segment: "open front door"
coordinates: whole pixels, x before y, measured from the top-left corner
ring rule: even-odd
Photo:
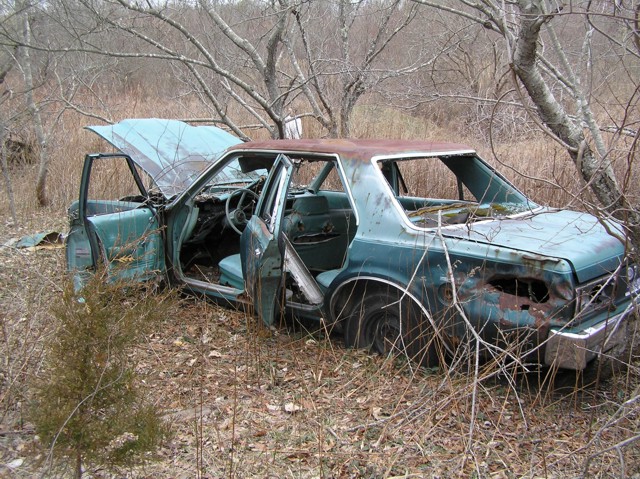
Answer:
[[[249,221],[241,237],[241,256],[247,291],[253,300],[257,314],[265,324],[270,325],[275,321],[277,298],[281,292],[283,273],[283,258],[285,250],[284,244],[280,239],[281,228],[285,210],[287,194],[294,166],[289,158],[284,155],[279,155],[274,164],[266,183],[255,213]]]
[[[85,160],[79,199],[69,208],[70,230],[67,239],[67,266],[69,271],[73,271],[76,287],[82,287],[85,275],[104,265],[111,279],[123,279],[146,280],[164,272],[164,252],[157,213],[150,200],[139,172],[129,157],[121,155],[88,155]]]

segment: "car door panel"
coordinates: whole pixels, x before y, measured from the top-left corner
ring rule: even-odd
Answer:
[[[140,280],[150,279],[163,269],[162,259],[164,255],[158,221],[155,213],[149,208],[144,207],[110,214],[96,215],[88,218],[88,222],[98,241],[101,259],[109,269],[110,274],[120,279],[133,278]]]
[[[266,182],[261,198],[257,206],[256,212],[249,221],[246,228],[241,237],[241,258],[247,291],[253,300],[256,312],[266,325],[271,325],[275,320],[277,299],[282,290],[284,246],[279,237],[281,232],[287,193],[293,170],[293,164],[286,156],[280,155],[277,159]]]
[[[163,243],[157,211],[143,200],[149,197],[130,158],[122,155],[87,155],[82,176],[79,200],[73,203],[69,209],[70,230],[66,240],[67,248],[67,270],[74,272],[74,281],[77,288],[81,288],[88,273],[102,266],[107,268],[110,279],[124,279],[147,280],[165,271]],[[132,187],[132,197],[141,198],[141,202],[124,199],[104,199],[100,196],[118,196],[119,192],[105,187],[96,195],[97,189],[94,184],[102,182],[109,186],[109,180],[118,184],[126,182]],[[123,166],[119,169],[111,167],[111,160]],[[114,177],[105,177],[111,170]]]

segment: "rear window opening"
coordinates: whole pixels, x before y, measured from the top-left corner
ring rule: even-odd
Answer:
[[[464,154],[459,156],[394,158],[380,161],[379,167],[393,194],[409,220],[415,225],[422,228],[435,228],[441,226],[460,224],[490,219],[502,218],[529,210],[534,206],[513,186],[475,155]]]

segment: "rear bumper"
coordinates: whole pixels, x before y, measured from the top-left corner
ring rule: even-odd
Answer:
[[[562,330],[551,330],[546,342],[545,357],[545,364],[554,367],[577,370],[581,370],[585,368],[588,362],[594,359],[600,354],[626,342],[627,318],[632,309],[631,305],[625,311],[613,317],[594,325],[579,332],[570,332]]]

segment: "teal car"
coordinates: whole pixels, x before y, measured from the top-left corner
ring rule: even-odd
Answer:
[[[96,268],[105,267],[111,277],[135,281],[163,281],[223,303],[252,310],[269,326],[285,313],[341,329],[346,345],[385,354],[406,355],[411,361],[430,366],[479,346],[485,356],[580,370],[592,359],[624,343],[627,319],[635,304],[640,282],[638,267],[625,261],[624,233],[621,226],[585,213],[544,207],[533,202],[465,145],[422,141],[322,139],[242,141],[214,126],[192,126],[173,120],[142,119],[88,128],[116,147],[116,153],[86,155],[78,200],[69,207],[70,230],[66,240],[67,263],[79,287]]]

